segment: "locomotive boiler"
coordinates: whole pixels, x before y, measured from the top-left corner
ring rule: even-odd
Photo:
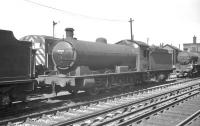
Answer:
[[[178,63],[176,68],[177,68],[178,77],[193,77],[198,75],[200,74],[199,70],[200,72],[200,53],[194,52],[188,52],[184,51],[179,53],[177,59],[178,57]]]
[[[58,70],[62,73],[66,73],[76,69],[79,66],[85,66],[89,67],[90,70],[94,70],[105,69],[105,68],[110,69],[114,69],[115,66],[127,66],[135,68],[136,66],[136,59],[138,50],[135,48],[129,46],[113,44],[108,44],[97,42],[91,42],[72,40],[70,41],[61,41],[57,44],[54,47],[52,53],[53,59],[56,66]]]
[[[166,80],[168,76],[172,71],[171,56],[168,51],[160,48],[150,47],[146,44],[144,42],[127,40],[123,40],[114,44],[107,44],[104,39],[101,41],[93,42],[77,40],[72,37],[64,39],[66,40],[57,41],[55,45],[52,49],[52,58],[55,65],[56,75],[40,75],[38,81],[43,84],[51,84],[53,88],[53,92],[55,92],[56,88],[60,87],[74,94],[81,90],[85,91],[92,95],[98,94],[99,91],[112,89],[114,88],[131,87],[135,85],[151,79],[158,81],[162,81]],[[96,40],[102,40],[101,38]]]
[[[200,54],[195,52],[190,52],[182,51],[184,52],[180,52],[178,55],[178,62],[181,64],[200,64]]]

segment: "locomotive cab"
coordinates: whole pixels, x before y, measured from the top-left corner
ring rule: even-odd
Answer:
[[[140,72],[145,71],[149,69],[149,46],[143,42],[139,41],[123,40],[115,44],[125,45],[127,46],[131,46],[131,47],[136,49],[138,51],[134,52],[137,53],[136,64],[135,71],[136,71]]]

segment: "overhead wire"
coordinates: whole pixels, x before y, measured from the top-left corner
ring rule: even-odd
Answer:
[[[78,13],[76,13],[69,11],[65,10],[50,6],[36,2],[29,0],[23,0],[25,1],[39,6],[47,8],[61,12],[67,14],[75,16],[79,16],[84,18],[96,20],[106,21],[115,22],[128,22],[126,20],[112,19],[103,18],[91,16],[86,15]]]

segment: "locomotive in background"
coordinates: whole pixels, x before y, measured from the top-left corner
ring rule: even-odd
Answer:
[[[32,49],[32,43],[27,41],[18,41],[14,36],[12,31],[2,30],[0,30],[0,105],[7,105],[11,103],[11,101],[13,101],[17,99],[24,99],[27,92],[30,91],[34,90],[34,85],[36,82],[35,78],[34,80],[35,74],[34,65],[35,50]]]
[[[107,40],[103,38],[99,38],[96,42],[91,42],[78,40],[73,38],[73,29],[67,29],[67,36],[65,40],[57,40],[54,45],[52,49],[52,56],[54,67],[58,73],[58,75],[47,75],[39,76],[38,81],[47,84],[55,85],[51,87],[57,88],[57,86],[62,87],[68,91],[72,93],[76,93],[80,90],[83,90],[87,92],[92,95],[97,93],[102,90],[115,88],[116,87],[120,87],[133,86],[147,80],[153,79],[159,81],[163,81],[167,79],[169,75],[172,71],[172,67],[171,56],[168,51],[157,47],[150,47],[146,44],[139,41],[123,40],[115,44],[107,44]]]
[[[178,64],[176,66],[177,77],[195,77],[200,75],[200,53],[195,52],[191,52],[183,51],[184,52],[180,52],[178,55]]]

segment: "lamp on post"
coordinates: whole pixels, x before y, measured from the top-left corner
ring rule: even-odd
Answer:
[[[46,68],[49,68],[49,63],[48,65],[49,61],[49,43],[45,42],[45,51],[46,51],[45,55],[46,61],[45,59],[45,64]],[[58,23],[54,21],[53,22],[53,41],[55,37],[55,32],[54,34],[55,30],[55,25]]]
[[[54,32],[55,30],[55,24],[56,26],[57,22],[53,21],[53,40],[55,36]]]

